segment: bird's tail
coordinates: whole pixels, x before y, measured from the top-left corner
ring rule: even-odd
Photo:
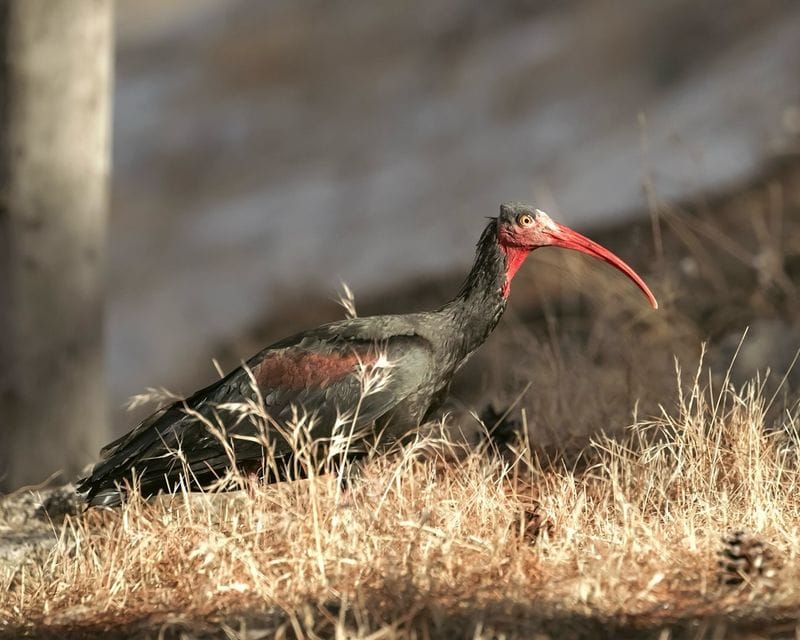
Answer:
[[[93,468],[90,474],[78,480],[77,491],[90,507],[95,506],[115,507],[122,503],[133,486],[145,497],[153,495],[159,491],[168,488],[168,478],[178,462],[173,454],[152,455],[160,446],[173,441],[181,424],[190,419],[185,413],[182,401],[160,409],[143,421],[129,433],[106,446],[101,451],[102,458]]]

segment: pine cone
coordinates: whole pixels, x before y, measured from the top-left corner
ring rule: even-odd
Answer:
[[[774,560],[774,555],[771,550],[764,542],[742,530],[737,530],[722,538],[724,546],[717,554],[721,557],[718,561],[718,579],[721,584],[730,585],[737,585],[760,577],[769,578],[775,575]]]

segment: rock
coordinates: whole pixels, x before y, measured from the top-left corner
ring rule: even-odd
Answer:
[[[34,563],[39,564],[45,561],[58,539],[58,526],[66,516],[79,514],[83,506],[72,485],[33,491],[19,491],[0,499],[0,583],[17,572],[24,565]]]

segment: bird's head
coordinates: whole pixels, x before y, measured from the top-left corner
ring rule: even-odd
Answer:
[[[504,294],[506,296],[511,279],[519,267],[530,252],[541,247],[552,246],[575,250],[586,254],[610,264],[628,276],[640,289],[654,308],[658,307],[655,297],[640,276],[620,258],[610,251],[566,226],[556,223],[544,212],[522,203],[511,202],[500,205],[500,214],[497,220],[497,241],[506,258],[507,264]]]

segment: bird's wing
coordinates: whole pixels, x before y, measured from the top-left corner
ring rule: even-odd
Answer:
[[[221,419],[235,451],[237,462],[262,461],[264,451],[256,436],[268,436],[275,457],[291,455],[294,446],[274,428],[275,424],[291,431],[293,416],[305,412],[313,418],[312,437],[329,438],[339,417],[356,434],[394,408],[426,383],[433,357],[431,344],[415,333],[414,328],[391,319],[387,323],[339,322],[288,338],[265,349],[220,380],[197,392],[187,399],[160,409],[126,435],[103,449],[103,459],[81,486],[91,495],[93,486],[113,485],[135,468],[141,478],[157,476],[163,484],[163,476],[180,472],[181,466],[174,453],[180,449],[183,463],[195,474],[210,470],[223,471],[230,463],[226,448],[220,440],[197,416],[215,423]],[[256,421],[245,419],[231,407],[237,403],[257,402],[259,394],[273,426],[260,434]]]

